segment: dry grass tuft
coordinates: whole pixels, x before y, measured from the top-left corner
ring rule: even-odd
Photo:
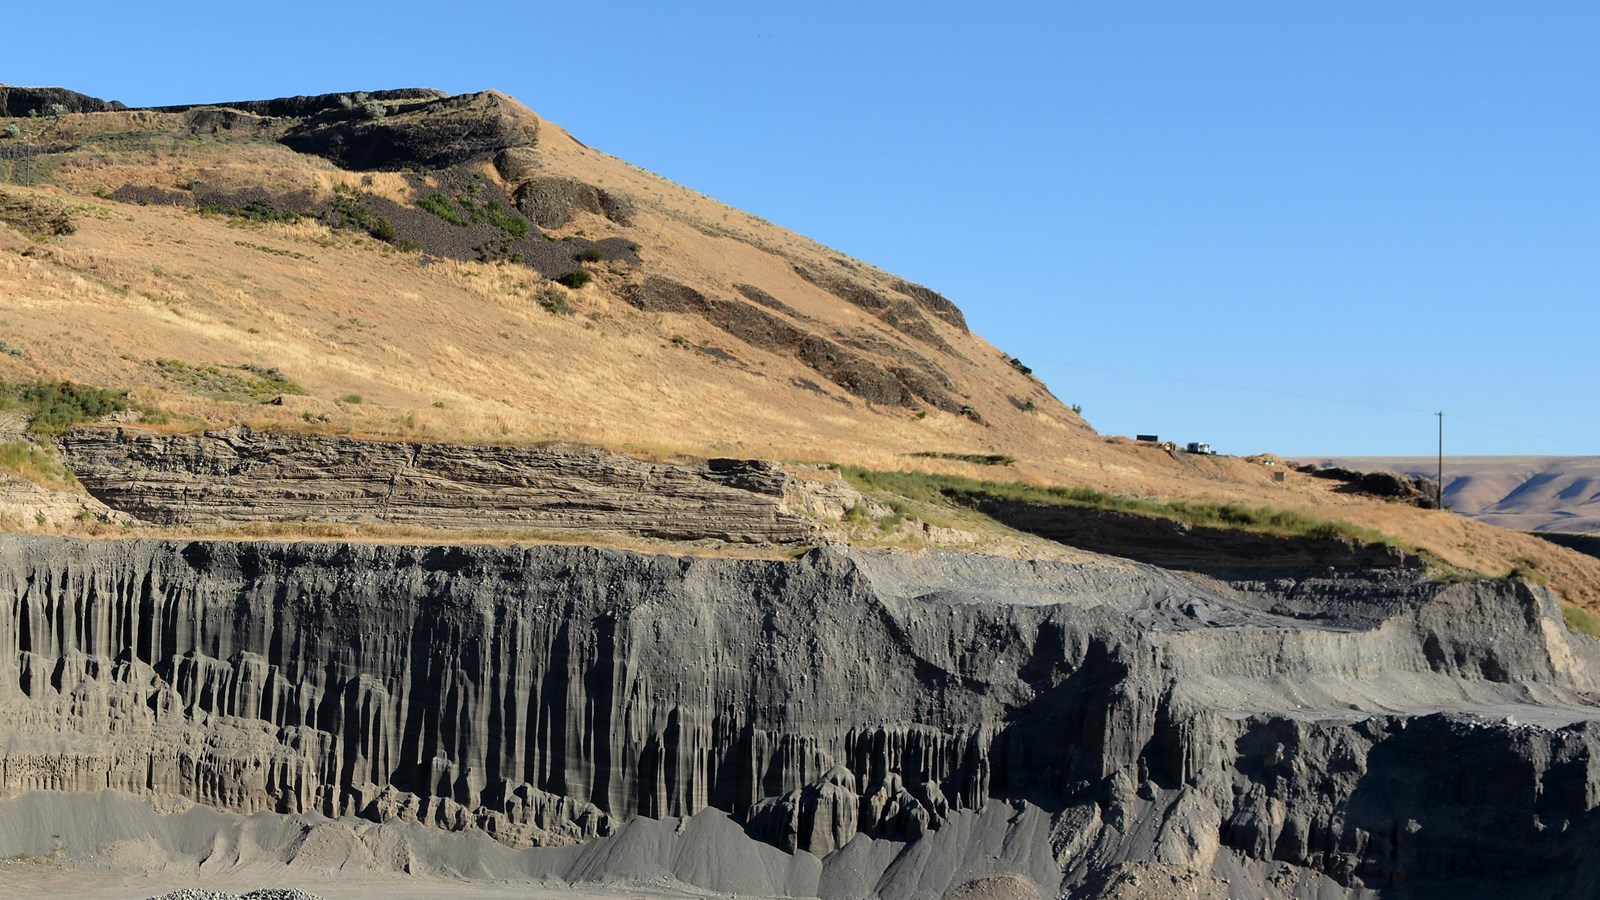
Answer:
[[[56,490],[70,490],[78,488],[79,483],[56,454],[29,440],[19,439],[0,443],[0,470],[16,475],[41,486]]]

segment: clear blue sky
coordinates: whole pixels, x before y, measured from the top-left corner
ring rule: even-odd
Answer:
[[[20,3],[10,10],[0,82],[61,85],[138,106],[404,86],[504,90],[596,147],[946,293],[964,309],[977,332],[1024,361],[1102,431],[1209,440],[1225,453],[1425,454],[1435,447],[1435,410],[1445,410],[1448,454],[1600,454],[1600,311],[1600,5],[1592,2],[1004,3],[466,2],[396,3]]]

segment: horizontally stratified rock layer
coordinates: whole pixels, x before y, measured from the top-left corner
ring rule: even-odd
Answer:
[[[653,463],[582,446],[504,447],[374,441],[260,432],[237,428],[198,435],[168,435],[104,429],[77,430],[62,438],[63,456],[88,491],[112,508],[155,524],[220,525],[267,521],[327,521],[446,528],[531,528],[557,531],[622,532],[674,539],[792,542],[814,538],[815,528],[784,505],[790,479],[772,464],[746,460],[713,460],[699,466]]]
[[[1049,844],[1066,884],[1085,883],[1130,858],[1224,871],[1231,860],[1281,860],[1348,886],[1401,886],[1452,874],[1475,884],[1507,875],[1570,887],[1594,884],[1595,807],[1600,798],[1586,649],[1570,643],[1548,596],[1521,586],[1308,583],[1286,590],[1235,593],[1151,569],[1029,564],[970,557],[814,553],[793,562],[684,559],[579,548],[431,548],[330,544],[103,542],[6,538],[0,552],[0,707],[5,710],[0,782],[8,792],[49,789],[178,793],[221,808],[413,818],[455,829],[483,827],[511,843],[561,842],[609,834],[630,816],[673,817],[715,806],[777,845],[828,854],[860,835],[914,839],[996,799],[1052,814]],[[1529,725],[1434,714],[1511,711],[1545,720]],[[1299,619],[1315,592],[1332,614]]]

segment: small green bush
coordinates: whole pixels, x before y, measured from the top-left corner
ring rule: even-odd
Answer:
[[[1600,638],[1600,615],[1567,602],[1563,601],[1561,607],[1564,621],[1569,630]]]
[[[378,216],[368,232],[375,238],[386,243],[393,243],[398,239],[398,235],[392,223],[386,218]]]
[[[187,391],[221,401],[262,403],[278,396],[303,394],[304,390],[285,376],[278,369],[249,364],[238,366],[220,366],[159,357],[150,363],[163,378]]]
[[[570,271],[554,279],[558,283],[572,289],[580,289],[590,283],[593,279],[593,274],[588,270],[581,267]]]
[[[1521,581],[1542,584],[1546,583],[1546,578],[1539,570],[1539,564],[1537,560],[1530,558],[1518,558],[1512,567],[1502,579],[1506,581]]]
[[[418,207],[458,227],[465,227],[471,224],[470,219],[459,210],[451,199],[439,192],[433,192],[417,200]]]
[[[591,245],[576,255],[576,259],[581,262],[600,262],[604,261],[608,258],[598,245]]]
[[[991,466],[1012,466],[1016,460],[1013,456],[998,454],[968,454],[927,451],[910,453],[912,457],[940,459],[965,462],[976,465]]]
[[[75,425],[100,419],[108,415],[129,409],[128,394],[74,383],[69,381],[9,383],[0,381],[0,405],[13,408],[21,407],[30,414],[29,432],[44,435],[55,435],[63,433]]]
[[[400,237],[393,224],[386,218],[375,214],[366,208],[359,195],[351,193],[340,193],[333,200],[327,218],[331,228],[351,228],[363,231],[375,238],[403,250],[417,250],[416,243]]]
[[[508,241],[520,240],[530,234],[530,226],[527,220],[509,211],[495,199],[479,203],[469,195],[482,189],[480,185],[473,185],[468,196],[458,194],[453,198],[436,191],[417,199],[418,207],[458,227],[467,227],[472,225],[486,223],[500,230]]]
[[[358,405],[363,403],[363,398],[360,394],[351,393],[342,396],[338,398],[338,402],[351,405]]]
[[[851,525],[863,527],[871,523],[871,516],[865,504],[857,503],[846,510],[844,517],[844,521]]]
[[[250,201],[241,207],[234,209],[222,209],[221,212],[232,217],[257,222],[269,222],[292,223],[297,222],[303,217],[297,213],[277,210],[273,204],[269,201],[259,199]]]
[[[482,208],[483,217],[492,225],[500,230],[510,239],[519,240],[528,236],[529,232],[529,223],[519,216],[509,213],[496,201],[490,200]]]
[[[566,301],[566,297],[564,293],[552,287],[544,287],[536,294],[535,300],[541,308],[550,313],[560,315],[569,315],[573,312]]]

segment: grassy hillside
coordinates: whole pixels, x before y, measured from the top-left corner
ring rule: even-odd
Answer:
[[[1548,582],[1585,603],[1600,596],[1600,562],[1541,542],[1438,513],[1330,492],[1328,484],[1253,460],[1191,456],[1097,434],[1018,360],[971,333],[951,300],[590,148],[501,94],[392,93],[210,108],[68,112],[0,119],[0,378],[17,385],[71,382],[127,395],[115,419],[141,428],[192,429],[230,424],[407,439],[521,443],[555,439],[581,441],[652,457],[728,455],[840,463],[878,472],[913,471],[1143,498],[1166,508],[1239,508],[1393,536],[1460,568],[1500,575],[1532,559]]]

